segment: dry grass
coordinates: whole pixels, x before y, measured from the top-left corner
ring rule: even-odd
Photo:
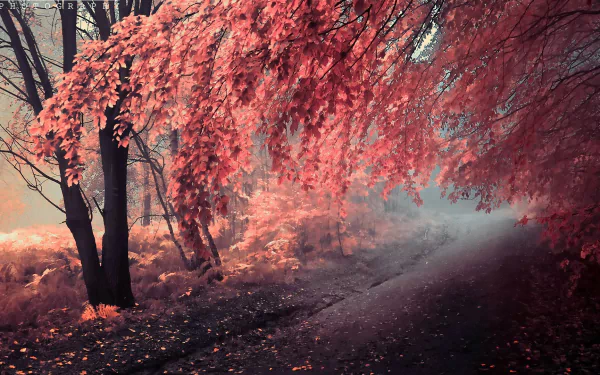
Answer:
[[[81,268],[74,242],[67,228],[60,226],[21,229],[10,233],[0,233],[0,346],[17,337],[40,338],[61,324],[82,324],[99,319],[107,319],[117,324],[124,319],[113,306],[104,306],[95,310],[86,304],[86,295]],[[303,208],[308,212],[301,221],[291,211],[281,220],[282,211],[274,206],[275,211],[268,213],[275,220],[279,214],[278,225],[263,226],[260,232],[248,233],[247,240],[228,249],[220,249],[223,265],[219,270],[225,277],[224,283],[232,287],[244,283],[285,283],[293,281],[295,273],[302,268],[319,266],[331,253],[339,257],[339,244],[336,237],[323,241],[326,232],[323,228],[334,228],[331,217],[322,215],[309,204]],[[186,271],[164,227],[134,227],[130,234],[130,261],[133,292],[141,309],[153,313],[175,306],[175,302],[202,289],[217,271],[213,269],[206,274]],[[344,220],[344,233],[341,237],[345,255],[412,235],[423,220],[383,214],[379,209],[367,210],[350,206],[351,210]],[[96,232],[99,249],[103,232]]]
[[[66,228],[60,227],[38,227],[18,230],[10,233],[0,233],[0,299],[2,307],[0,311],[0,338],[11,336],[18,332],[22,335],[38,335],[38,332],[46,332],[56,325],[101,318],[105,319],[114,317],[115,307],[105,306],[95,311],[86,305],[86,292],[82,277],[81,266],[73,240]],[[141,308],[154,309],[165,307],[167,301],[174,301],[192,288],[197,288],[206,285],[206,278],[196,273],[186,271],[164,228],[155,228],[147,229],[133,228],[130,238],[130,258],[133,289]],[[96,241],[100,242],[102,233],[98,232]]]
[[[119,316],[118,307],[110,305],[101,304],[95,308],[90,305],[86,305],[80,320],[81,322],[99,319],[107,320],[111,320]]]
[[[242,240],[225,251],[222,256],[225,261],[225,271],[230,277],[227,281],[232,284],[243,282],[261,284],[273,282],[280,283],[294,281],[296,271],[309,267],[323,267],[323,261],[337,262],[340,256],[346,257],[359,252],[379,247],[384,244],[403,241],[433,224],[434,220],[423,217],[408,207],[398,207],[395,211],[387,210],[379,193],[366,189],[364,184],[354,184],[347,199],[342,206],[330,197],[313,192],[305,192],[299,186],[288,183],[273,186],[267,191],[256,191],[250,198],[246,213],[249,221]]]

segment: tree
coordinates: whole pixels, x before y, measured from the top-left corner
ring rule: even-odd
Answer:
[[[597,228],[600,221],[600,126],[600,96],[600,10],[597,2],[552,0],[523,2],[509,1],[473,2],[448,13],[439,28],[445,31],[440,39],[442,49],[437,55],[439,67],[447,71],[439,101],[434,108],[435,114],[448,133],[448,141],[442,153],[443,168],[438,181],[450,191],[449,199],[472,198],[479,200],[478,208],[489,211],[504,202],[515,203],[523,199],[536,203],[537,209],[519,222],[525,225],[530,218],[546,225],[545,235],[555,244],[599,260],[600,243]]]
[[[37,132],[58,134],[50,143],[69,153],[71,182],[77,182],[81,176],[84,154],[79,146],[81,131],[71,120],[84,113],[98,119],[99,130],[108,123],[99,109],[118,102],[118,89],[122,84],[118,71],[130,61],[127,94],[121,103],[122,114],[115,132],[121,145],[128,145],[127,124],[144,124],[149,118],[167,129],[180,129],[182,143],[174,166],[175,180],[171,187],[175,209],[182,219],[179,224],[187,243],[194,248],[204,248],[199,227],[210,220],[212,207],[225,214],[229,197],[221,190],[248,157],[253,134],[261,133],[273,162],[272,169],[282,177],[300,181],[306,189],[321,183],[342,195],[354,170],[370,168],[373,182],[382,176],[390,177],[389,189],[399,183],[418,200],[416,184],[427,181],[434,164],[438,138],[433,123],[422,128],[417,120],[426,115],[423,110],[412,110],[412,120],[398,120],[407,109],[401,97],[420,93],[416,74],[406,75],[405,70],[419,72],[424,66],[407,63],[439,13],[435,1],[423,7],[410,3],[390,6],[344,3],[260,2],[238,4],[166,4],[151,19],[129,18],[115,26],[119,31],[106,41],[88,44],[80,56],[75,70],[60,83],[58,95],[47,101]],[[287,138],[287,132],[300,134],[301,144],[293,149]],[[390,84],[406,87],[390,96],[387,89]],[[177,101],[182,89],[187,87],[188,101]],[[402,19],[408,12],[416,19],[413,24]],[[157,36],[153,43],[145,43],[151,32]],[[358,58],[346,61],[351,52]]]
[[[2,214],[0,217],[0,227],[11,224],[11,222],[17,214],[18,215],[23,209],[23,200],[21,194],[15,193],[16,191],[15,186],[10,182],[6,167],[2,161],[0,161],[0,211]]]
[[[119,146],[113,139],[114,127],[121,112],[119,100],[110,107],[98,108],[109,124],[98,133],[105,191],[104,207],[101,211],[106,229],[102,243],[102,265],[99,260],[91,224],[91,205],[78,184],[74,184],[69,161],[71,157],[67,150],[52,145],[54,139],[61,135],[51,131],[35,134],[37,142],[44,147],[45,162],[58,167],[58,177],[54,177],[32,162],[26,146],[15,142],[5,143],[6,149],[2,152],[11,156],[14,166],[26,165],[31,168],[35,183],[31,184],[41,193],[38,182],[40,177],[59,184],[62,192],[64,209],[54,204],[66,214],[66,223],[74,237],[81,260],[84,278],[90,302],[94,305],[102,303],[127,307],[134,304],[129,273],[128,254],[127,197],[126,191],[128,148]],[[6,2],[0,9],[3,31],[7,37],[5,41],[14,57],[4,57],[10,69],[16,70],[20,76],[20,83],[5,74],[1,75],[11,89],[4,92],[27,104],[36,116],[42,111],[42,101],[54,97],[53,75],[57,67],[68,74],[74,66],[77,47],[78,35],[83,34],[91,38],[90,32],[96,31],[101,40],[109,39],[111,25],[131,14],[148,16],[154,8],[151,0],[128,1],[110,2],[105,6],[103,1],[81,1],[87,13],[82,13],[77,1],[62,1],[57,3],[61,23],[62,45],[62,63],[43,55],[30,23],[31,14],[28,9],[17,2]],[[83,117],[73,119],[73,124],[83,130],[86,124]],[[126,81],[128,67],[120,67],[119,75]],[[116,96],[126,96],[125,92],[119,87]]]
[[[281,179],[294,180],[307,189],[325,187],[339,197],[347,191],[351,177],[359,171],[369,172],[371,185],[385,178],[384,196],[399,184],[419,204],[419,187],[426,185],[436,164],[443,166],[439,181],[453,200],[474,196],[480,200],[479,209],[490,210],[504,201],[513,202],[524,197],[549,201],[540,221],[563,227],[571,238],[586,237],[598,214],[597,41],[599,12],[591,2],[556,0],[505,1],[381,0],[304,1],[257,0],[240,2],[165,3],[152,17],[128,17],[114,26],[114,35],[85,45],[72,72],[64,76],[55,95],[47,100],[34,133],[54,136],[36,139],[39,155],[49,156],[56,148],[65,154],[67,183],[74,187],[81,178],[86,159],[80,143],[84,132],[77,119],[84,115],[95,120],[102,139],[127,149],[131,134],[150,120],[156,122],[156,133],[178,131],[180,142],[170,190],[176,215],[187,245],[210,256],[201,238],[201,227],[210,221],[214,210],[226,214],[229,197],[226,189],[237,189],[234,176],[247,163],[253,140],[260,139],[271,157],[273,171]],[[104,108],[121,110],[111,120]]]

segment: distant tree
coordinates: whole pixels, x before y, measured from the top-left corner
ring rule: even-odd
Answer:
[[[0,211],[3,215],[0,215],[0,228],[5,225],[10,225],[14,220],[24,209],[24,205],[21,193],[15,188],[14,184],[10,181],[12,177],[9,173],[5,164],[1,159],[0,161]]]

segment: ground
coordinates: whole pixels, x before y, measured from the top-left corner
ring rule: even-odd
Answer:
[[[0,373],[52,373],[56,374],[129,373],[149,374],[176,373],[244,373],[249,374],[309,372],[359,374],[457,374],[498,373],[599,374],[600,345],[599,304],[589,294],[566,297],[564,276],[557,266],[558,258],[538,243],[538,232],[534,229],[515,228],[511,219],[481,219],[464,216],[456,218],[424,234],[403,242],[330,260],[319,267],[306,268],[292,282],[279,284],[249,284],[230,286],[214,282],[203,290],[181,298],[181,303],[153,317],[136,310],[126,313],[118,326],[105,323],[57,327],[57,338],[14,344],[11,351],[0,358]]]

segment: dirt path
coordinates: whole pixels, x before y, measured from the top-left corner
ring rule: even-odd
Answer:
[[[542,275],[554,274],[555,260],[535,245],[537,239],[535,231],[513,228],[510,220],[489,220],[487,224],[468,218],[461,218],[402,244],[395,244],[348,258],[339,258],[328,267],[307,271],[292,284],[276,285],[245,285],[230,289],[222,285],[211,287],[183,301],[177,310],[141,320],[132,319],[116,331],[93,327],[84,332],[75,330],[71,339],[58,342],[31,343],[26,355],[14,350],[4,361],[15,369],[3,369],[0,373],[24,372],[73,374],[88,373],[128,373],[151,374],[176,373],[290,373],[308,371],[320,373],[375,374],[395,373],[414,374],[537,373],[567,373],[575,366],[583,373],[598,373],[594,367],[600,350],[594,341],[599,337],[598,311],[589,301],[561,303],[559,287]],[[551,346],[559,330],[563,341],[560,346]],[[573,308],[587,313],[584,318],[572,313]],[[569,306],[561,311],[557,306]]]
[[[225,351],[201,350],[181,360],[165,364],[158,373],[268,373],[285,374],[300,371],[339,374],[500,374],[523,373],[566,374],[576,373],[597,374],[600,355],[599,305],[586,298],[573,297],[566,299],[562,292],[563,280],[557,279],[556,257],[537,245],[537,232],[531,229],[513,228],[513,221],[499,220],[484,224],[470,222],[457,240],[444,244],[433,251],[429,249],[412,258],[418,263],[403,263],[399,272],[306,318],[302,322],[279,329],[255,332],[251,340],[241,337],[224,344]],[[398,269],[399,265],[384,254],[371,261],[371,265],[380,264],[379,269]]]
[[[507,237],[505,231],[513,228],[509,222],[499,221],[463,234],[461,239],[443,245],[436,250],[426,249],[412,257],[412,261],[399,264],[392,259],[394,253],[383,254],[368,263],[373,267],[384,271],[364,289],[306,317],[302,322],[258,336],[255,340],[236,339],[225,345],[228,349],[222,354],[203,350],[160,368],[161,372],[192,372],[196,369],[211,369],[215,372],[237,372],[246,370],[250,373],[286,373],[301,370],[317,370],[327,373],[394,373],[401,368],[403,373],[428,374],[457,374],[478,373],[481,368],[502,370],[505,366],[489,362],[495,354],[488,352],[496,346],[505,329],[510,327],[508,318],[518,318],[520,306],[513,304],[515,293],[526,294],[525,288],[518,288],[522,272],[530,266],[531,256],[535,254],[531,234],[523,230],[515,230]],[[399,272],[389,274],[393,269]]]

